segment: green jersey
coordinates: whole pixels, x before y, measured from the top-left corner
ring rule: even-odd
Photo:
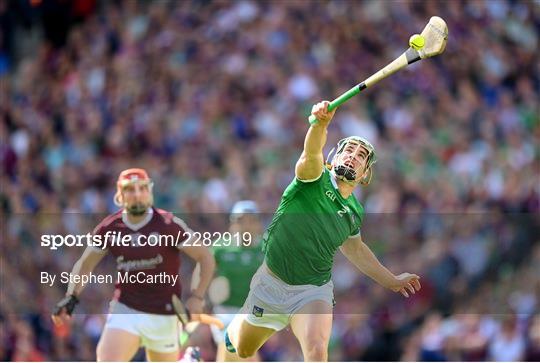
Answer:
[[[331,271],[336,250],[351,236],[359,235],[364,210],[353,194],[346,199],[342,197],[337,188],[336,182],[332,174],[325,168],[322,175],[316,181],[304,182],[295,178],[283,193],[280,203],[271,223],[263,238],[263,248],[266,258],[266,263],[272,272],[285,282],[291,285],[299,285],[310,284],[320,286],[328,282],[331,278]]]
[[[262,263],[264,256],[259,245],[250,247],[228,246],[216,247],[212,248],[216,263],[216,271],[215,275],[225,277],[229,281],[230,287],[230,296],[220,305],[235,307],[241,307],[246,299],[250,288],[250,283],[253,276]]]

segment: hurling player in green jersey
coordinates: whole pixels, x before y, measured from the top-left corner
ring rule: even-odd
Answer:
[[[258,206],[253,200],[243,200],[235,203],[231,211],[229,232],[235,237],[232,244],[225,241],[216,241],[212,250],[216,263],[215,277],[210,286],[210,295],[214,304],[214,313],[227,326],[239,311],[249,293],[251,279],[261,265],[264,258],[260,243],[263,227]],[[243,361],[238,355],[227,351],[225,346],[224,337],[225,329],[221,330],[215,326],[211,326],[214,339],[217,345],[217,352],[216,361]],[[250,360],[261,361],[256,353]],[[244,236],[240,237],[236,234],[250,234],[249,239]]]
[[[237,352],[240,357],[251,357],[273,334],[289,325],[299,342],[306,361],[326,361],[328,357],[328,346],[332,325],[333,287],[331,276],[333,258],[338,249],[362,272],[383,286],[406,297],[420,289],[419,276],[408,273],[395,275],[382,265],[362,239],[360,229],[363,217],[363,208],[352,193],[359,184],[368,185],[372,175],[372,167],[376,159],[374,147],[362,137],[352,136],[340,141],[328,169],[324,165],[323,149],[327,136],[327,128],[335,113],[327,110],[329,102],[325,101],[313,106],[312,111],[318,122],[310,126],[304,141],[304,149],[296,165],[294,179],[284,192],[277,210],[271,223],[263,238],[265,261],[252,279],[250,291],[242,310],[228,327],[225,339],[228,350]]]

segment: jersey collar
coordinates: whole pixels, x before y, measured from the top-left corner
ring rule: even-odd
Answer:
[[[348,201],[350,197],[348,198],[344,198],[341,194],[338,187],[337,182],[337,177],[332,173],[334,172],[329,171],[330,176],[330,180],[338,196],[344,201]],[[354,193],[351,193],[351,196],[354,196]]]
[[[336,189],[334,190],[338,190],[338,187],[335,175],[330,171],[329,170],[330,178],[331,182],[333,186]]]
[[[133,230],[134,231],[136,231],[142,228],[149,223],[152,218],[154,213],[153,208],[149,207],[146,213],[146,214],[145,218],[138,223],[134,224],[129,221],[127,217],[127,212],[124,210],[122,213],[122,220],[126,226]]]

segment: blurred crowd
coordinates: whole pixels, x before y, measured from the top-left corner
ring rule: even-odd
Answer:
[[[83,249],[73,247],[52,253],[38,246],[42,233],[86,233],[100,217],[113,211],[114,180],[124,167],[146,167],[155,183],[155,205],[176,212],[198,229],[213,229],[192,216],[202,213],[227,213],[238,199],[254,199],[269,217],[294,174],[294,165],[301,152],[311,104],[337,96],[399,55],[407,46],[409,34],[420,32],[433,14],[446,19],[451,36],[442,56],[414,64],[340,107],[328,133],[327,153],[341,137],[357,134],[372,141],[379,155],[372,184],[357,193],[367,212],[363,237],[391,270],[415,272],[422,276],[423,291],[407,301],[390,293],[361,275],[341,256],[336,257],[334,276],[337,303],[330,352],[331,360],[540,360],[540,248],[538,243],[540,202],[540,1],[272,1],[72,1],[0,2],[0,70],[1,250],[0,360],[95,360],[94,352],[104,321],[104,314],[78,314],[71,328],[54,329],[49,320],[50,309],[63,294],[63,287],[45,288],[39,284],[39,271],[69,271]],[[271,339],[261,352],[264,360],[302,360],[298,345],[286,332]],[[80,312],[105,312],[113,287],[85,291]],[[208,330],[202,328],[192,339],[201,346],[204,360],[213,360],[214,349]],[[112,272],[112,263],[99,267]]]

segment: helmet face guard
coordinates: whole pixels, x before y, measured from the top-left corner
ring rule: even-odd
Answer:
[[[366,139],[356,136],[350,136],[339,141],[336,148],[332,149],[328,157],[328,160],[335,149],[336,151],[330,165],[332,173],[339,179],[351,184],[355,184],[359,183],[363,185],[368,185],[372,177],[372,166],[376,161],[376,156],[374,148]],[[359,156],[365,159],[365,163],[363,166],[354,160]]]

